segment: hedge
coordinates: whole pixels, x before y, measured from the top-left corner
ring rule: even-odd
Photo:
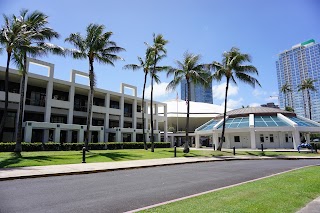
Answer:
[[[84,143],[61,143],[63,144],[50,142],[43,144],[40,142],[31,142],[33,143],[22,142],[22,150],[25,151],[61,151],[82,150]],[[98,143],[89,143],[89,150],[98,150],[113,149],[111,150],[118,149],[141,149],[145,148],[143,142],[110,142],[104,143],[106,142],[102,142]],[[14,151],[15,146],[15,142],[1,142],[0,145],[0,151],[3,152],[10,152]],[[169,148],[170,146],[170,142],[154,142],[155,148]],[[151,142],[147,142],[147,145],[150,149],[151,145]]]

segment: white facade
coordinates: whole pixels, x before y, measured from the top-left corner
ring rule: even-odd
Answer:
[[[45,142],[50,141],[61,142],[82,142],[86,128],[87,106],[90,86],[76,83],[76,76],[81,76],[88,77],[88,74],[77,70],[72,70],[70,74],[70,81],[65,81],[54,78],[54,64],[49,63],[33,59],[28,59],[28,70],[31,63],[48,68],[48,75],[41,75],[33,73],[30,69],[26,78],[25,90],[24,135],[24,141],[28,142],[41,140]],[[94,102],[92,110],[92,126],[89,128],[92,133],[92,140],[96,142],[119,141],[142,141],[142,102],[140,97],[137,97],[137,87],[122,83],[119,93],[111,91],[95,88],[94,97]],[[13,137],[15,128],[15,117],[11,119],[10,115],[14,115],[17,111],[20,96],[19,91],[20,76],[17,70],[10,69],[9,82],[9,114],[4,135],[4,141],[14,141]],[[166,104],[154,101],[154,129],[155,141],[161,141],[159,123],[163,125],[164,141],[167,141],[167,108]],[[150,114],[147,113],[150,106],[150,101],[145,99],[145,127],[146,137],[149,142],[151,133],[150,130]],[[5,92],[0,88],[0,111],[4,109]],[[0,80],[4,79],[5,71],[5,67],[0,67]],[[124,89],[128,88],[132,90],[132,95],[125,94]],[[159,106],[164,109],[163,115],[158,113]]]
[[[259,107],[255,108],[250,108],[238,110],[234,110],[235,114],[230,111],[230,117],[227,116],[226,121],[233,119],[238,119],[234,124],[226,125],[225,134],[225,141],[222,148],[247,148],[256,149],[261,147],[261,143],[266,148],[275,148],[273,149],[281,148],[296,149],[303,140],[310,143],[310,133],[320,133],[320,124],[316,122],[300,116],[296,116],[295,114],[278,109]],[[211,143],[217,147],[222,133],[222,126],[223,120],[221,117],[215,120],[213,119],[196,129],[195,134],[195,144],[198,148],[201,146],[200,137],[203,136],[211,137]],[[241,120],[245,120],[246,121],[241,123]]]

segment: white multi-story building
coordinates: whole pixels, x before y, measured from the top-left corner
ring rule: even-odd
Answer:
[[[320,123],[320,80],[319,82],[320,74],[320,44],[315,43],[315,40],[312,39],[310,40],[294,46],[289,50],[287,50],[279,54],[279,58],[276,62],[277,73],[279,94],[279,98],[280,108],[284,109],[286,105],[292,107],[297,114],[305,117],[309,118],[309,105],[306,91],[298,91],[298,87],[304,79],[310,78],[316,80],[315,84],[316,92],[312,91],[310,92],[312,109],[312,119]],[[286,83],[290,85],[292,92],[285,95],[281,91],[281,87]]]
[[[87,109],[89,90],[90,86],[76,83],[76,75],[88,77],[88,74],[80,71],[71,70],[70,81],[61,80],[54,78],[54,64],[49,63],[33,59],[28,59],[28,73],[25,86],[24,115],[24,141],[28,142],[35,141],[75,142],[79,142],[83,141],[86,129]],[[92,133],[92,142],[110,142],[143,141],[142,132],[142,101],[140,97],[137,97],[137,87],[122,83],[120,89],[120,93],[103,89],[95,88],[93,103],[92,126],[90,129]],[[9,82],[9,105],[8,114],[4,131],[3,141],[14,141],[14,132],[16,128],[16,118],[19,100],[20,96],[19,92],[21,76],[17,70],[10,69]],[[154,112],[154,131],[155,141],[167,141],[167,107],[165,103],[153,102]],[[0,119],[2,116],[4,107],[5,93],[4,91],[5,67],[0,67]],[[150,100],[145,100],[145,127],[147,141],[150,141],[151,132],[150,128],[150,115],[148,112],[150,108]],[[30,67],[31,63],[45,67],[49,70],[47,75],[41,75],[34,73]],[[125,94],[124,89],[128,88],[132,90],[132,95]],[[161,122],[163,138],[161,139],[159,124]],[[164,108],[164,113],[158,114],[159,107]]]

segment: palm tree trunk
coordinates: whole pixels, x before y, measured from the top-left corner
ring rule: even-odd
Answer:
[[[226,118],[227,102],[227,98],[228,92],[229,82],[230,78],[227,77],[226,89],[225,96],[224,114],[223,121],[222,135],[221,136],[217,150],[220,151],[221,151],[223,143],[225,140],[225,128]]]
[[[307,117],[306,106],[305,94],[304,90],[302,90],[302,94],[304,107],[304,116]]]
[[[309,90],[307,88],[307,92],[309,107],[309,114],[310,118],[309,116],[310,120],[312,120],[312,114],[311,110],[312,108],[311,103],[311,99]]]
[[[286,105],[287,97],[287,93],[284,93],[285,97],[285,101],[284,99],[285,103],[284,104],[284,108],[286,111],[286,107],[287,103]]]
[[[144,83],[143,89],[142,100],[142,117],[143,133],[143,137],[144,149],[147,150],[148,150],[147,144],[146,142],[145,127],[145,119],[144,121],[145,117],[145,111],[144,107],[145,91],[146,86],[147,74],[149,73],[145,72]]]
[[[154,152],[154,136],[153,127],[154,129],[153,125],[154,127],[153,122],[153,76],[152,74],[151,81],[151,104],[150,108],[151,118],[151,152]]]
[[[87,128],[85,140],[85,146],[87,151],[89,149],[88,145],[90,141],[91,143],[91,134],[90,130],[92,115],[92,108],[94,92],[94,77],[93,73],[94,71],[93,64],[93,60],[91,60],[89,59],[90,68],[89,73],[90,89],[88,103],[87,116],[87,120],[86,125],[87,123]]]
[[[8,92],[9,76],[9,68],[11,56],[11,51],[7,52],[7,61],[5,77],[5,106],[3,114],[0,125],[0,141],[3,141],[3,137],[4,127],[7,115],[8,105],[8,98],[9,90]]]
[[[186,139],[184,148],[183,152],[185,153],[189,153],[189,120],[190,106],[189,104],[191,96],[190,93],[190,83],[188,78],[187,80],[187,88],[188,92],[187,105],[187,110],[186,127]]]
[[[20,154],[20,153],[22,150],[22,144],[21,146],[22,138],[22,128],[24,109],[24,102],[25,84],[27,72],[26,70],[27,66],[27,58],[26,53],[24,53],[23,60],[23,66],[21,82],[20,87],[20,97],[18,113],[17,124],[16,139],[16,143],[14,151],[15,152]]]

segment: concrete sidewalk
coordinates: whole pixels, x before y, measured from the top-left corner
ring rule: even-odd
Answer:
[[[171,165],[191,163],[195,163],[217,161],[244,160],[261,160],[284,159],[290,160],[305,159],[320,159],[320,157],[289,156],[279,157],[251,156],[222,156],[220,157],[190,157],[168,158],[156,159],[138,160],[124,161],[110,162],[90,163],[68,164],[62,165],[40,166],[23,167],[11,168],[4,168],[0,169],[0,181],[19,179],[64,175],[85,174],[91,173],[113,171],[118,170],[140,168]]]

